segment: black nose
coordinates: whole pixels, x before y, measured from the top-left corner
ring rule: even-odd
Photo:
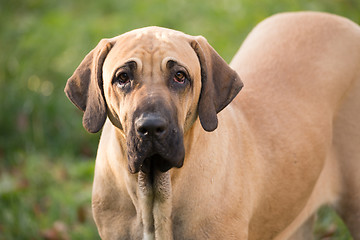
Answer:
[[[142,115],[137,119],[135,121],[135,126],[137,133],[140,137],[146,137],[144,136],[161,138],[161,137],[165,136],[168,129],[168,122],[162,117],[155,114],[145,114],[147,115]]]

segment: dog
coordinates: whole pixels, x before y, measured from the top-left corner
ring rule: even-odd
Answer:
[[[131,31],[114,38],[102,40],[84,59],[66,84],[65,91],[69,99],[83,112],[83,126],[90,132],[102,132],[97,154],[92,197],[93,216],[102,239],[312,239],[312,223],[317,209],[324,204],[332,205],[346,223],[354,239],[360,239],[360,120],[360,27],[346,18],[325,13],[299,12],[278,14],[263,21],[250,33],[229,65],[217,53],[203,37],[188,35],[178,31],[157,27],[148,27]]]

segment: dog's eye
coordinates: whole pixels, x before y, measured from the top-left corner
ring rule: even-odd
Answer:
[[[179,72],[176,72],[174,77],[174,81],[182,84],[185,83],[185,82],[187,78],[185,73],[181,71],[177,71]]]
[[[120,85],[124,85],[130,81],[130,78],[128,73],[124,72],[120,72],[116,74],[115,78],[115,82],[119,83]]]

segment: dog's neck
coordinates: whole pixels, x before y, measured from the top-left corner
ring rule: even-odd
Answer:
[[[170,175],[169,171],[165,173],[155,170],[152,176],[139,172],[138,175],[138,203],[141,211],[141,215],[144,228],[144,239],[173,239],[171,215],[172,209],[172,191]]]

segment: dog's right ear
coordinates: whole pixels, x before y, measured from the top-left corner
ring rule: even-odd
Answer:
[[[105,122],[107,114],[106,107],[107,109],[103,91],[102,68],[105,59],[114,43],[107,39],[103,39],[99,43],[83,60],[73,74],[68,80],[64,91],[69,99],[81,110],[84,112],[83,119],[83,125],[86,130],[92,133],[98,132],[102,127]]]

